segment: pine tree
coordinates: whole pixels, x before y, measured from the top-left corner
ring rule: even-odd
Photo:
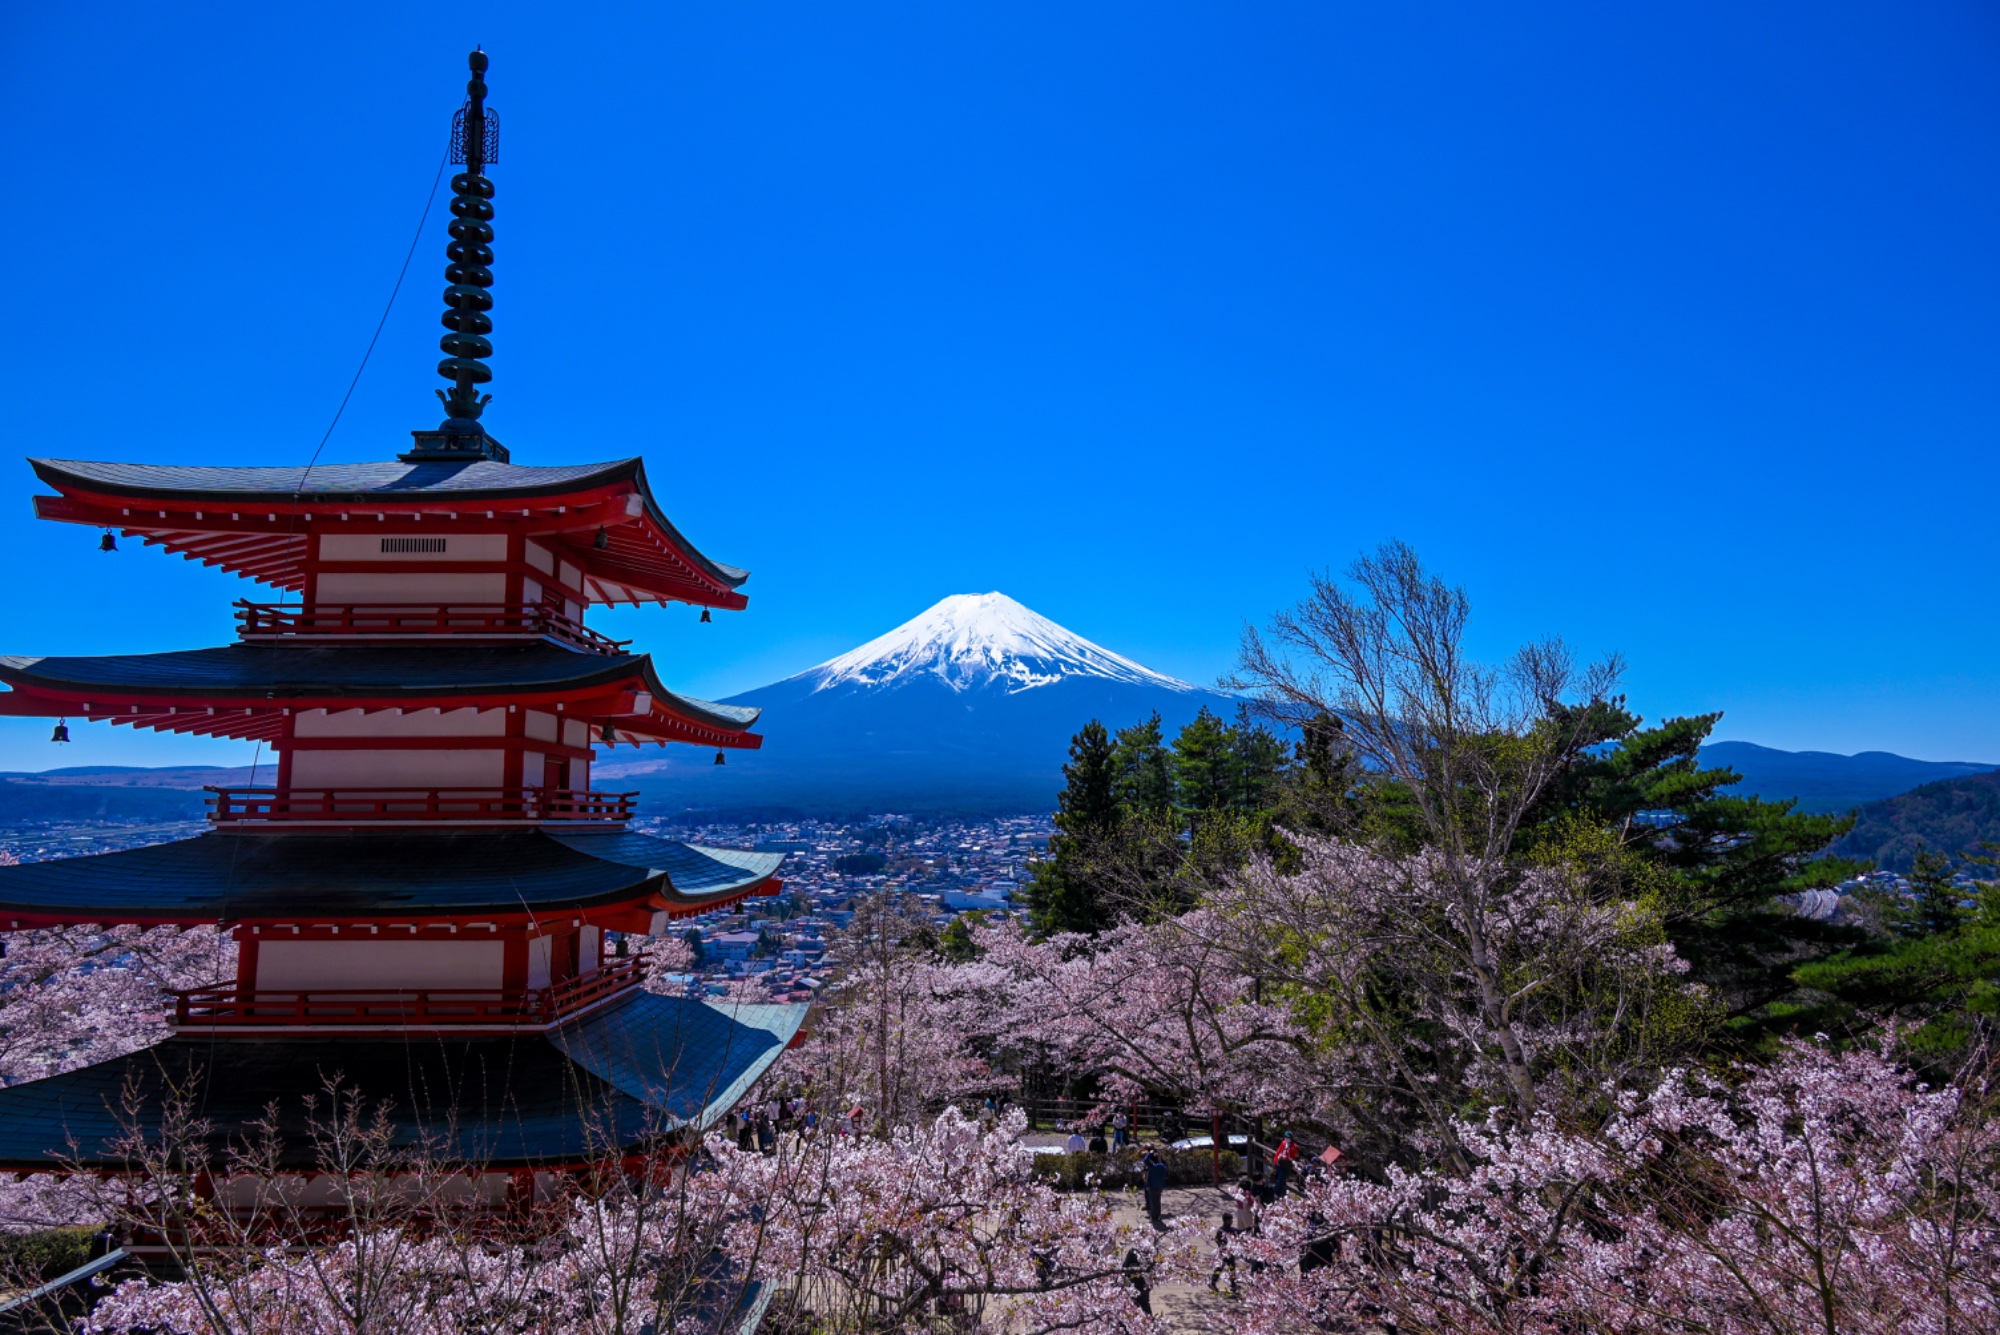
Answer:
[[[1024,892],[1030,924],[1037,933],[1044,935],[1062,931],[1095,932],[1109,925],[1113,916],[1110,888],[1093,869],[1104,845],[1115,837],[1122,819],[1115,792],[1117,775],[1112,741],[1102,722],[1093,718],[1072,739],[1069,762],[1063,767],[1066,781],[1054,820],[1058,833],[1050,840],[1050,856],[1036,865],[1035,874]]]
[[[1177,802],[1192,826],[1198,826],[1207,818],[1232,808],[1237,788],[1237,758],[1232,731],[1205,705],[1175,738],[1172,749]]]
[[[1241,816],[1255,817],[1265,813],[1275,802],[1275,790],[1287,760],[1287,747],[1282,739],[1261,723],[1250,718],[1247,709],[1240,711],[1237,723],[1228,730],[1231,746],[1234,789],[1230,807]]]
[[[1578,828],[1598,830],[1610,849],[1592,869],[1599,876],[1628,878],[1660,907],[1669,939],[1717,1001],[1737,1040],[1750,1044],[1778,1032],[1812,1031],[1816,1013],[1793,974],[1801,964],[1851,948],[1864,936],[1857,928],[1800,915],[1790,897],[1807,890],[1832,888],[1866,865],[1824,856],[1825,849],[1852,827],[1852,817],[1800,812],[1795,801],[1769,801],[1725,792],[1741,778],[1727,769],[1701,769],[1697,752],[1721,717],[1719,713],[1671,719],[1647,728],[1616,700],[1587,706],[1592,715],[1575,726],[1583,745],[1523,824],[1516,849],[1530,857],[1549,855]]]
[[[1113,761],[1116,772],[1115,796],[1126,814],[1156,820],[1171,815],[1175,797],[1173,760],[1165,745],[1161,717],[1156,710],[1147,721],[1127,727],[1117,733]]]
[[[1961,925],[1968,915],[1963,903],[1965,892],[1954,883],[1951,858],[1933,850],[1919,849],[1915,856],[1910,878],[1912,888],[1903,935],[1917,937],[1936,936],[1951,932]]]

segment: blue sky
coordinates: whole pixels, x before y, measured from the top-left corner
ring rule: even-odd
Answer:
[[[1125,655],[1198,682],[1227,670],[1241,626],[1298,597],[1306,572],[1398,536],[1470,591],[1485,652],[1548,633],[1629,658],[1632,703],[1650,716],[1723,708],[1721,734],[1780,746],[2000,761],[2000,653],[1992,518],[2000,405],[2000,12],[1979,3],[1417,5],[11,5],[0,11],[0,250],[9,262],[0,365],[6,456],[301,464],[312,454],[378,318],[431,184],[471,43],[485,43],[502,131],[492,430],[532,464],[644,455],[671,514],[712,555],[753,568],[751,610],[700,627],[688,608],[616,616],[688,691],[719,696],[789,674],[879,633],[949,593],[998,589]],[[242,581],[29,516],[30,471],[0,464],[0,554],[17,574],[7,653],[140,652],[225,642]],[[325,460],[385,458],[433,422],[442,207]],[[0,767],[247,760],[248,747],[85,728],[59,752],[41,721],[0,722]]]

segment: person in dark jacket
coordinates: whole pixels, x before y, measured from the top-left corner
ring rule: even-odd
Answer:
[[[1163,1228],[1162,1201],[1168,1178],[1167,1163],[1156,1148],[1148,1148],[1142,1160],[1144,1195],[1148,1217],[1156,1228]]]

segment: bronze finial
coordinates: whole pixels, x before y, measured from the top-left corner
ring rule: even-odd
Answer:
[[[467,87],[468,99],[453,120],[452,160],[466,168],[453,177],[446,278],[444,324],[449,331],[439,343],[446,356],[438,365],[439,374],[454,383],[449,393],[438,391],[450,417],[440,430],[465,434],[482,433],[476,423],[490,397],[476,388],[490,381],[491,372],[484,359],[491,356],[491,317],[493,184],[484,174],[484,167],[498,158],[498,115],[485,106],[488,55],[476,48],[467,58],[471,74]]]

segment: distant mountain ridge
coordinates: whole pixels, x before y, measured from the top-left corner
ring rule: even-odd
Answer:
[[[1796,798],[1804,811],[1842,812],[1934,782],[1967,777],[1996,769],[1989,763],[1923,761],[1877,750],[1848,755],[1817,751],[1786,751],[1741,741],[1721,741],[1700,748],[1699,761],[1706,768],[1727,768],[1742,775],[1742,781],[1729,791],[1771,799]]]
[[[1861,807],[1854,827],[1831,851],[1843,856],[1865,859],[1889,870],[1907,871],[1920,848],[1955,856],[1983,854],[1987,844],[2000,843],[2000,770],[1925,784],[1913,790]]]
[[[599,764],[593,774],[641,788],[649,811],[688,807],[722,811],[786,810],[828,815],[892,811],[965,814],[1040,811],[1053,807],[1070,737],[1093,716],[1115,730],[1159,712],[1168,731],[1176,730],[1204,707],[1233,715],[1237,700],[1159,673],[1067,630],[1000,592],[950,596],[882,636],[792,677],[730,698],[726,703],[761,707],[762,750],[733,753],[721,768],[702,757]]]

